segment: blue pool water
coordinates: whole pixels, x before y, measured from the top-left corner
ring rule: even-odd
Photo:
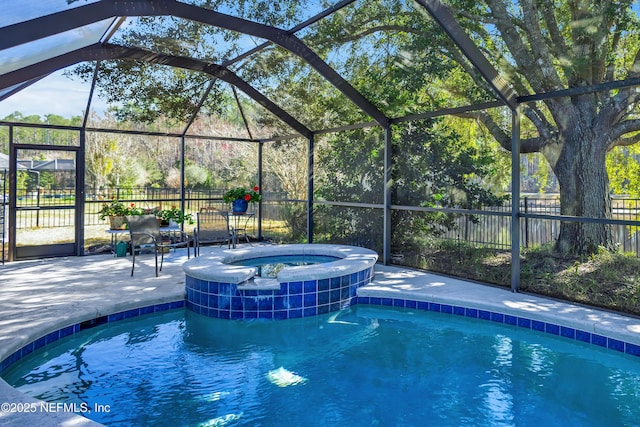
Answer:
[[[231,264],[234,265],[238,265],[256,267],[258,268],[257,276],[264,277],[276,278],[279,271],[288,266],[299,266],[310,265],[335,261],[341,259],[333,256],[317,255],[291,255],[289,256],[275,256],[254,258],[238,261]]]
[[[56,342],[29,355],[3,373],[5,380],[25,393],[47,401],[85,403],[89,409],[100,405],[109,411],[85,413],[90,418],[110,426],[505,426],[570,426],[637,425],[640,415],[640,364],[638,358],[580,342],[520,328],[434,312],[404,310],[388,307],[357,306],[336,313],[281,322],[250,321],[234,322],[201,316],[183,309],[97,326]]]

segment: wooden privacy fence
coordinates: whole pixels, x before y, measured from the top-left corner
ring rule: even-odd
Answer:
[[[483,215],[462,215],[456,218],[457,228],[444,233],[443,238],[460,241],[480,246],[507,249],[511,247],[511,218],[507,216]],[[520,218],[521,247],[532,247],[552,243],[557,239],[560,228],[560,221],[540,218],[526,218]],[[522,198],[520,202],[520,212],[529,214],[550,215],[560,215],[560,208],[559,199],[540,196],[528,196]],[[613,224],[612,229],[614,241],[623,252],[632,252],[640,257],[640,228]],[[640,199],[622,198],[615,197],[612,201],[612,219],[636,221],[640,220]],[[511,205],[509,205],[486,209],[496,212],[511,213]]]

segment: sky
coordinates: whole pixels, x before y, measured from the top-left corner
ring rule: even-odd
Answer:
[[[25,115],[37,115],[56,114],[66,118],[83,114],[86,107],[89,89],[89,85],[75,82],[63,76],[61,71],[46,78],[0,102],[0,120],[17,111]],[[71,8],[98,0],[84,0],[80,2],[64,0],[23,0],[19,2],[7,2],[7,6],[0,15],[0,26],[22,21],[41,15]],[[55,56],[61,47],[60,42],[66,50],[68,44],[78,43],[82,45],[87,32],[90,37],[99,38],[104,32],[104,28],[112,22],[108,19],[94,24],[91,29],[87,28],[80,32],[75,30],[40,40],[33,47],[43,58],[48,55]],[[315,14],[322,10],[322,2],[318,0],[309,0],[301,12],[302,18],[306,18]],[[247,43],[247,50],[263,42],[247,35],[236,43]],[[8,50],[18,50],[8,57],[18,62],[25,59],[24,46]],[[91,109],[102,116],[106,108],[104,102],[94,99]],[[224,13],[234,14],[235,8],[223,6],[218,9]],[[121,28],[131,25],[135,25],[137,21],[133,18],[127,20]],[[61,41],[62,36],[69,38]],[[30,61],[28,54],[26,60]],[[220,43],[225,43],[221,38]]]
[[[13,112],[18,111],[24,115],[36,115],[44,116],[51,113],[67,118],[74,116],[81,116],[86,108],[89,90],[89,85],[66,77],[59,71],[41,80],[4,100],[0,101],[0,120]],[[91,109],[101,114],[105,109],[107,105],[94,98]]]

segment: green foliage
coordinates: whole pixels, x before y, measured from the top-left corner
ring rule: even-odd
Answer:
[[[98,75],[98,82],[101,96],[105,98],[112,105],[111,111],[119,121],[129,121],[151,124],[163,117],[175,123],[183,123],[195,114],[199,101],[203,94],[209,78],[206,74],[185,71],[177,68],[161,67],[147,63],[128,60],[106,61],[101,64],[101,71]],[[93,77],[93,64],[81,64],[73,71],[87,82]],[[205,108],[216,111],[217,95],[215,90],[208,98]]]
[[[302,203],[286,203],[281,206],[281,214],[286,224],[289,231],[288,242],[297,242],[301,243],[306,241],[307,233],[307,212],[306,205]]]
[[[67,130],[48,128],[24,127],[17,126],[13,128],[13,137],[15,143],[29,144],[41,144],[63,146],[79,146],[79,132],[76,130]],[[70,118],[66,118],[53,114],[48,114],[43,117],[36,115],[27,116],[17,111],[4,117],[2,121],[34,124],[49,125],[72,126],[79,127],[82,123],[82,117],[74,116]],[[0,153],[9,154],[9,126],[0,126]]]
[[[617,147],[610,151],[607,157],[607,170],[610,182],[610,188],[614,194],[627,194],[636,197],[640,197],[640,146],[635,145],[630,147]]]
[[[461,137],[441,121],[422,121],[404,125],[395,134],[393,145],[394,152],[392,173],[394,180],[392,203],[401,205],[443,208],[480,209],[486,206],[501,206],[508,196],[498,196],[485,184],[497,172],[496,163],[491,153],[479,149]],[[401,211],[394,211],[392,221],[394,225],[392,246],[397,247],[419,244],[421,237],[436,237],[455,227],[455,215],[450,213],[434,212],[423,212]]]
[[[478,72],[418,2],[400,2],[393,0],[373,0],[344,4],[335,12],[295,34],[389,118],[497,99],[489,81]],[[634,77],[640,42],[637,8],[632,0],[610,1],[489,1],[451,0],[445,3],[483,54],[520,95],[549,92]],[[549,97],[540,102],[522,104],[522,153],[541,152],[554,170],[565,202],[563,212],[569,215],[609,216],[604,200],[609,195],[604,171],[580,171],[587,167],[603,168],[582,160],[618,145],[631,144],[640,125],[634,118],[638,111],[638,97],[629,88],[599,93],[573,96],[569,109],[567,99]],[[305,60],[276,44],[233,64],[232,70],[313,130],[372,120],[332,84],[327,82]],[[98,87],[107,100],[117,104],[114,111],[118,118],[152,123],[163,117],[177,124],[193,116],[211,79],[205,74],[134,61],[104,61],[98,74]],[[240,34],[193,21],[161,16],[137,18],[132,25],[123,26],[111,41],[126,46],[146,46],[150,50],[185,57],[193,57],[219,64],[245,50],[246,44]],[[315,10],[328,6],[327,2],[311,3],[297,0],[270,2],[263,0],[195,0],[190,3],[284,29],[301,21]],[[496,140],[509,150],[511,125],[507,113],[467,112],[463,115],[483,121]],[[591,233],[592,227],[562,223],[565,248],[597,247],[608,233]],[[468,189],[436,192],[421,202],[427,205],[452,202],[473,205],[475,197],[483,197],[471,180],[450,185]],[[233,99],[216,84],[204,103],[202,113],[230,112]],[[232,158],[227,163],[232,166],[207,179],[208,185],[242,181],[251,177],[233,172],[247,164]],[[292,132],[256,106],[257,122],[279,133]],[[549,173],[541,167],[531,181],[538,188],[546,188]],[[587,192],[581,185],[603,190],[596,197],[601,201],[594,204],[579,196]],[[620,169],[619,188],[632,189],[633,175]],[[93,76],[92,63],[75,69],[87,80]],[[356,198],[345,186],[342,199]],[[170,174],[164,165],[159,169],[163,179]],[[373,195],[354,187],[358,197]],[[595,213],[589,205],[604,206]],[[585,240],[577,244],[567,244],[576,239]],[[361,187],[369,186],[372,181],[368,179]],[[125,178],[130,183],[136,174]]]
[[[179,224],[185,223],[185,221],[189,224],[194,224],[193,216],[179,209],[175,205],[168,209],[161,210],[155,213],[158,218],[166,222],[173,221]]]
[[[98,213],[100,219],[102,220],[110,216],[123,216],[128,215],[137,214],[134,204],[128,206],[121,202],[117,200],[112,201],[103,203],[102,207]]]
[[[431,122],[421,121],[400,127],[393,142],[394,157],[393,155],[394,199],[392,203],[430,207],[456,207],[466,209],[478,209],[484,206],[500,206],[505,199],[496,195],[482,184],[486,178],[495,174],[495,162],[490,153],[479,149],[469,142],[464,140],[452,129],[445,127],[442,122],[435,121]]]
[[[322,199],[347,202],[378,203],[382,202],[383,185],[382,181],[383,173],[383,160],[384,146],[380,129],[364,129],[338,133],[323,141],[319,141],[316,162],[320,170],[317,174],[317,196]]]
[[[18,170],[16,175],[17,175],[16,179],[17,183],[17,188],[21,189],[25,189],[27,191],[33,191],[36,187],[36,181],[34,175],[24,171]]]
[[[609,178],[611,191],[615,194],[628,195],[636,198],[640,197],[640,146],[635,145],[628,147],[617,147],[610,151],[606,160],[606,165]],[[626,207],[632,212],[637,209],[637,200],[625,200]],[[640,231],[638,226],[626,226],[630,236],[632,236]]]
[[[207,171],[204,167],[197,165],[193,164],[185,165],[185,186],[188,187],[194,188],[205,183],[209,176]]]
[[[492,153],[477,147],[470,141],[462,138],[441,120],[417,122],[394,127],[392,147],[392,204],[438,208],[480,209],[485,206],[499,206],[506,200],[506,196],[499,196],[486,183],[499,171]],[[382,203],[384,185],[383,163],[384,148],[380,132],[360,130],[338,134],[321,145],[318,153],[317,198],[341,202]],[[394,210],[392,220],[393,228],[393,245],[398,246],[417,243],[418,236],[438,236],[455,226],[455,215],[438,212],[419,212]],[[337,212],[319,212],[326,217],[323,223],[330,230],[330,234],[345,241],[364,235],[380,235],[380,219],[366,209],[350,209],[340,208]]]

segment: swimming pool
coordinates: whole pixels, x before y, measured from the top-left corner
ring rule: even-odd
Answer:
[[[248,425],[274,426],[291,425],[347,425],[351,426],[422,425],[633,425],[640,417],[640,365],[636,357],[552,335],[508,325],[440,313],[388,307],[358,306],[334,313],[282,322],[230,322],[201,316],[183,309],[131,319],[89,329],[36,351],[5,371],[3,377],[21,391],[45,400],[86,403],[88,408],[109,407],[109,411],[84,413],[92,419],[113,426],[162,425]]]

